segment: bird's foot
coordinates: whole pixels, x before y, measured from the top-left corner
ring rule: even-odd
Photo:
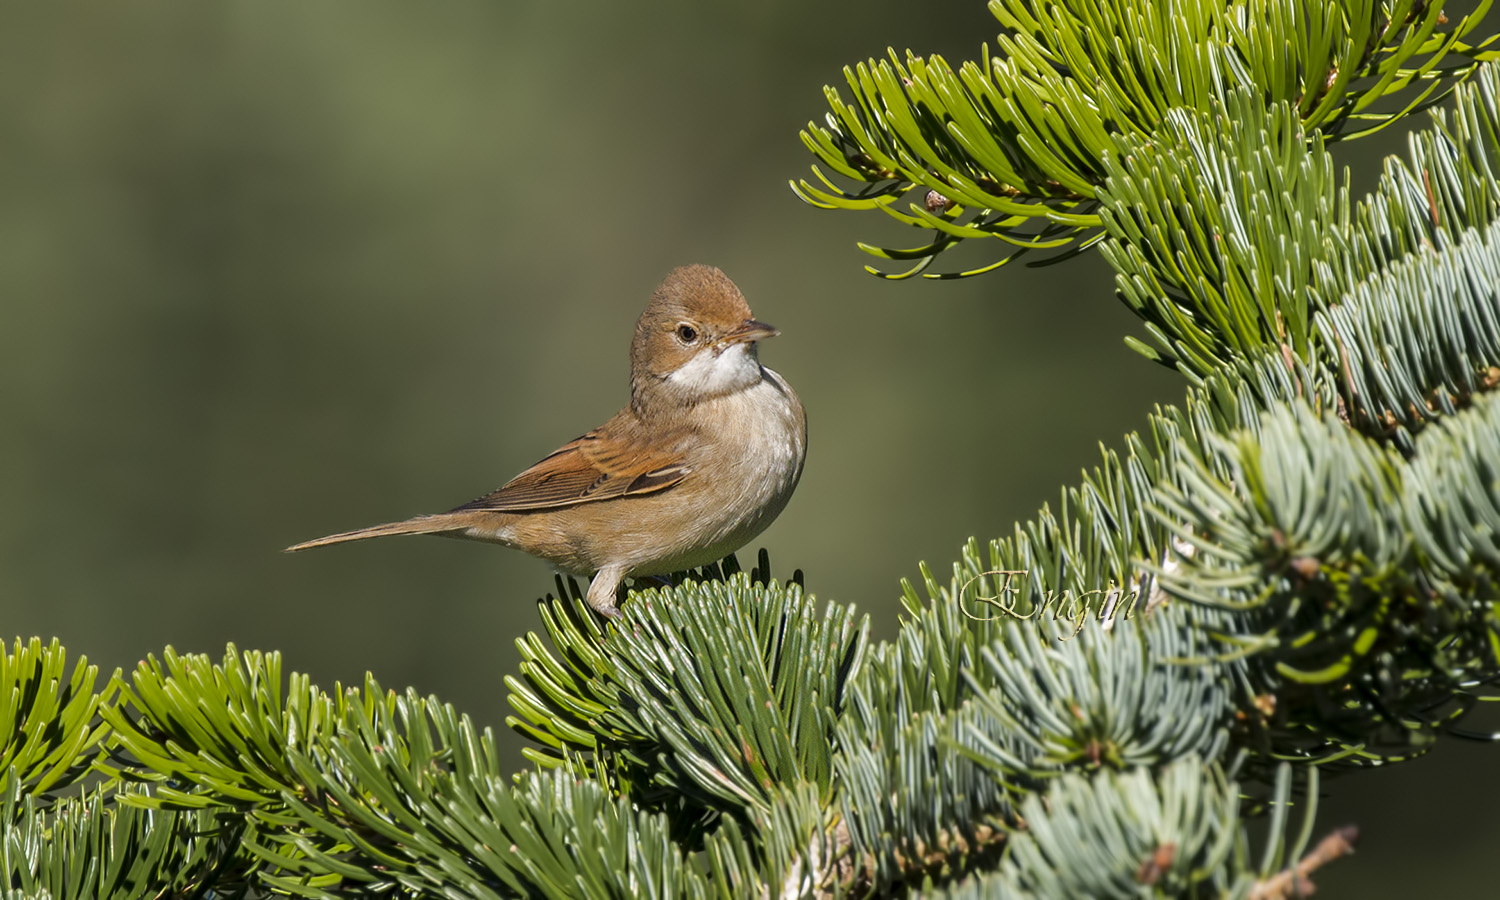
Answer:
[[[623,568],[607,567],[598,571],[591,581],[586,600],[590,607],[606,619],[617,619],[620,615],[617,599],[624,577]]]

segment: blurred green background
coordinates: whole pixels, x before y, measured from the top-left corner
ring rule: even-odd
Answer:
[[[868,610],[879,638],[895,633],[898,583],[926,559],[944,573],[968,536],[995,537],[1031,515],[1159,403],[1180,401],[1184,383],[1126,350],[1121,335],[1141,329],[1112,295],[1110,273],[1097,257],[954,283],[886,283],[865,275],[854,242],[917,243],[883,216],[814,211],[785,186],[811,162],[796,132],[826,108],[820,87],[889,44],[969,59],[996,28],[981,2],[552,3],[463,0],[425,4],[262,1],[10,4],[0,11],[0,635],[51,635],[110,669],[164,647],[221,654],[226,643],[283,652],[286,665],[328,685],[374,672],[385,686],[433,692],[494,727],[520,767],[519,742],[502,727],[515,638],[539,624],[532,601],[553,586],[548,566],[514,551],[441,539],[393,539],[287,557],[279,548],[320,534],[447,508],[491,489],[624,404],[630,330],[651,289],[671,266],[700,261],[722,266],[783,336],[762,346],[762,359],[796,386],[811,415],[811,453],[798,495],[762,540],[782,576],[800,566],[812,591]],[[1367,837],[1359,859],[1330,869],[1323,886],[1388,894],[1469,886],[1474,852],[1500,835],[1485,813],[1500,797],[1488,747],[1455,743],[1425,762],[1333,783],[1321,823],[1359,822]],[[1390,144],[1345,154],[1369,187],[1374,156]]]

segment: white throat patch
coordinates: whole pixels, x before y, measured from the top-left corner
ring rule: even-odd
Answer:
[[[679,368],[668,375],[666,380],[693,396],[705,398],[719,396],[749,387],[761,379],[760,365],[749,343],[735,343],[718,353],[711,347],[704,347]]]

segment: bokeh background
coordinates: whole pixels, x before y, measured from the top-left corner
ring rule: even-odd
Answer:
[[[1180,401],[1184,383],[1126,350],[1121,336],[1141,329],[1112,295],[1109,270],[1095,257],[957,282],[883,282],[864,274],[854,242],[917,243],[878,214],[821,212],[798,202],[785,185],[811,163],[796,132],[826,109],[820,87],[888,45],[970,59],[996,29],[982,2],[551,3],[450,0],[442,3],[184,2],[0,4],[0,635],[44,635],[112,670],[164,648],[222,654],[226,643],[283,652],[286,665],[328,686],[374,673],[385,686],[433,692],[494,727],[520,768],[519,740],[505,730],[505,675],[516,670],[515,638],[539,624],[532,601],[553,586],[547,565],[503,548],[432,539],[394,539],[287,557],[280,547],[325,533],[448,508],[494,487],[624,404],[630,329],[652,287],[671,266],[708,261],[736,278],[758,315],[784,331],[761,352],[798,389],[811,414],[811,454],[797,497],[762,540],[782,576],[801,567],[813,592],[866,609],[881,639],[896,632],[898,583],[925,560],[945,572],[969,535],[988,540],[1033,514],[1160,403]],[[1322,888],[1384,896],[1466,890],[1490,875],[1477,854],[1500,835],[1489,812],[1500,798],[1491,747],[1452,742],[1427,761],[1333,782],[1319,828],[1354,820],[1366,833],[1359,857],[1327,871]],[[1340,152],[1365,185],[1391,141]]]

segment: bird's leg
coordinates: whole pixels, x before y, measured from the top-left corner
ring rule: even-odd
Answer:
[[[616,601],[617,593],[625,574],[623,567],[611,566],[599,570],[592,579],[586,598],[588,605],[607,619],[617,618],[620,614]]]

